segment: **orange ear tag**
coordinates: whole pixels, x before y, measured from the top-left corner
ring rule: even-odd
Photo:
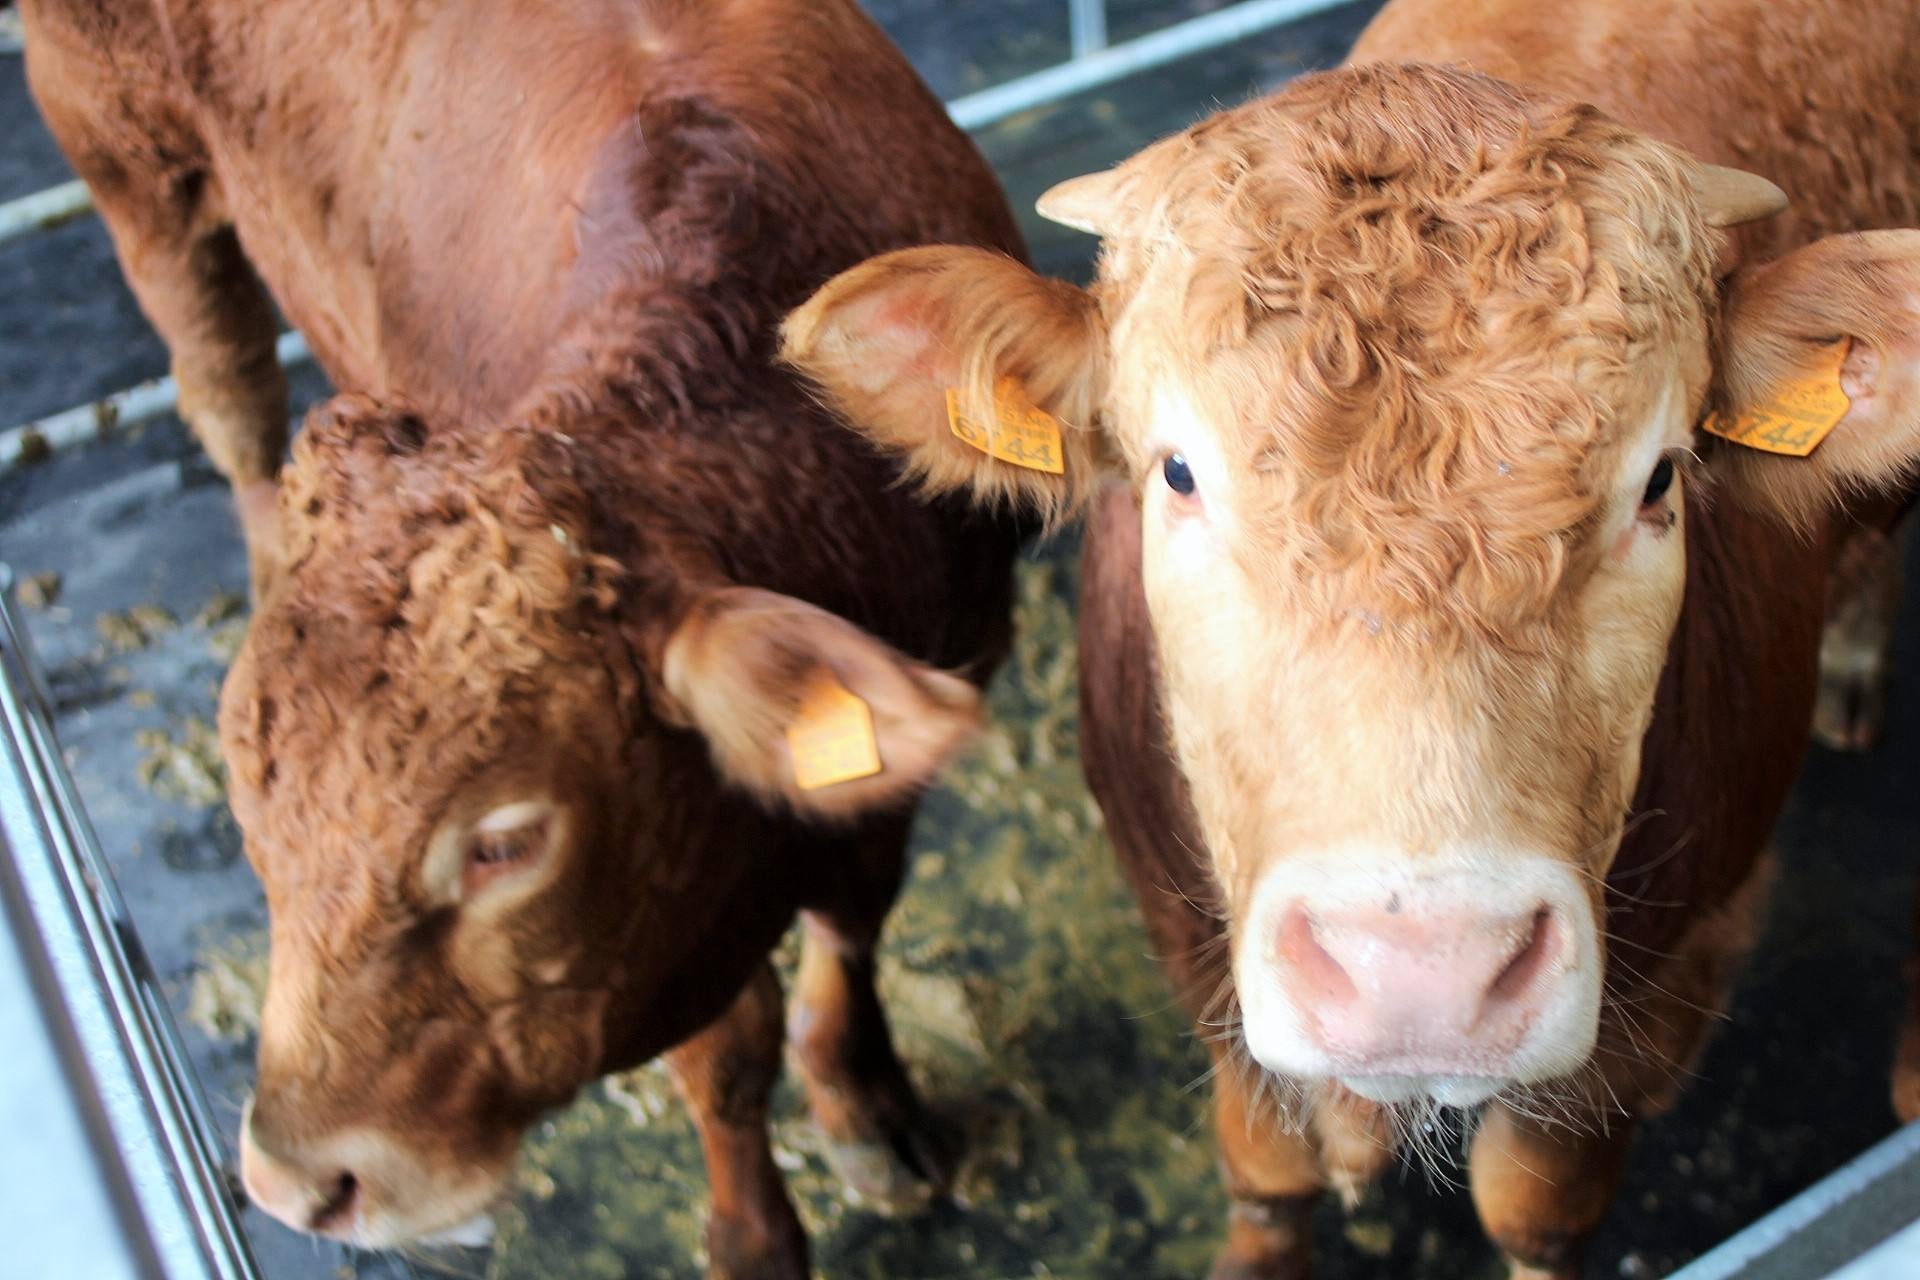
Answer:
[[[1771,453],[1800,457],[1809,456],[1848,412],[1851,401],[1840,385],[1840,372],[1852,341],[1844,338],[1821,351],[1814,368],[1774,389],[1763,400],[1728,419],[1717,413],[1709,414],[1701,424],[1704,430],[1734,442]]]
[[[799,788],[812,790],[881,773],[882,769],[870,710],[864,701],[843,686],[823,668],[817,670],[786,733]]]
[[[1059,421],[1032,404],[1017,378],[1003,377],[996,383],[995,424],[983,425],[962,412],[960,392],[952,387],[945,392],[952,434],[967,444],[996,459],[1022,467],[1058,475],[1063,475],[1063,445]]]

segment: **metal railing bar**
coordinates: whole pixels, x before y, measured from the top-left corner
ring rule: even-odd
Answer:
[[[77,179],[0,205],[0,244],[32,233],[52,229],[87,213],[92,209],[91,197],[84,183]]]
[[[172,376],[164,376],[59,413],[0,432],[0,470],[41,459],[59,450],[108,436],[113,430],[156,419],[176,409],[179,391]],[[292,367],[309,361],[312,354],[304,338],[297,331],[282,334],[275,348],[282,367]]]
[[[1211,50],[1285,24],[1344,6],[1352,0],[1244,0],[1221,10],[1170,26],[1156,32],[949,102],[949,113],[964,129],[978,129],[1035,108],[1048,105],[1130,75]]]
[[[1798,1278],[1822,1277],[1894,1236],[1911,1218],[1916,1189],[1920,1189],[1920,1121],[1898,1131],[1670,1276],[1669,1280],[1740,1280],[1747,1277]],[[1913,1274],[1909,1269],[1885,1274]]]

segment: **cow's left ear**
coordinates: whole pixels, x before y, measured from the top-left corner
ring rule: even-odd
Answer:
[[[843,818],[896,805],[928,783],[948,759],[973,736],[981,724],[981,694],[971,682],[919,663],[835,614],[788,596],[752,588],[729,587],[708,592],[694,602],[663,648],[660,675],[668,718],[702,733],[723,776],[760,796],[812,816]]]
[[[1876,231],[1826,237],[1770,263],[1742,271],[1729,284],[1723,315],[1718,417],[1740,436],[1795,447],[1832,423],[1809,455],[1793,456],[1752,447],[1725,447],[1715,461],[1715,470],[1739,499],[1806,529],[1847,493],[1883,489],[1903,482],[1920,463],[1920,231]]]

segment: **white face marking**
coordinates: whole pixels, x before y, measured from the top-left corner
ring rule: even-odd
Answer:
[[[422,882],[430,901],[442,905],[454,905],[464,898],[465,868],[469,842],[475,836],[501,835],[532,826],[556,815],[558,808],[553,801],[543,798],[529,798],[494,807],[469,826],[456,820],[447,821],[434,833],[421,869]],[[550,838],[550,845],[557,842],[560,833],[556,830]]]
[[[550,801],[542,799],[516,802],[494,809],[474,824],[474,832],[482,834],[497,834],[511,831],[528,826],[544,818],[552,812],[554,807]]]
[[[1166,529],[1166,554],[1170,562],[1192,566],[1236,535],[1233,479],[1213,428],[1204,421],[1197,406],[1183,389],[1163,384],[1154,391],[1148,450],[1150,473],[1146,479],[1146,501],[1157,525]],[[1179,498],[1169,490],[1159,470],[1165,456],[1177,452],[1184,457],[1196,482],[1193,497],[1201,519],[1168,519],[1167,504]]]
[[[460,900],[462,887],[462,873],[466,851],[467,831],[459,824],[447,823],[435,832],[421,868],[422,883],[429,900],[437,905],[454,905]]]
[[[1651,697],[1684,596],[1686,570],[1684,478],[1676,475],[1664,507],[1669,520],[1643,520],[1642,501],[1648,481],[1663,455],[1686,450],[1692,441],[1679,378],[1666,381],[1653,413],[1623,457],[1602,534],[1607,557],[1588,584],[1580,604],[1586,623],[1586,644],[1580,659],[1594,689],[1632,689],[1645,686],[1647,699]]]
[[[1691,438],[1685,418],[1681,386],[1678,377],[1667,378],[1651,415],[1624,453],[1613,487],[1613,496],[1603,528],[1602,545],[1614,547],[1627,535],[1633,533],[1648,480],[1664,455],[1689,448]],[[1643,539],[1636,538],[1622,546],[1630,561],[1642,550]],[[1677,504],[1681,492],[1677,484],[1671,492]]]
[[[1600,1015],[1602,946],[1591,898],[1591,832],[1563,832],[1559,808],[1527,801],[1541,774],[1516,775],[1502,728],[1543,729],[1563,713],[1631,746],[1587,779],[1583,757],[1545,752],[1567,775],[1566,788],[1603,781],[1618,790],[1622,813],[1639,769],[1635,718],[1648,712],[1684,587],[1685,543],[1680,526],[1646,518],[1641,498],[1664,453],[1689,447],[1685,381],[1677,370],[1653,386],[1652,407],[1622,438],[1597,519],[1606,561],[1573,590],[1585,624],[1566,628],[1557,654],[1485,688],[1480,702],[1465,701],[1464,683],[1397,684],[1396,649],[1363,643],[1385,623],[1355,610],[1361,645],[1324,643],[1286,602],[1288,584],[1265,575],[1249,474],[1228,462],[1221,431],[1175,378],[1152,386],[1149,419],[1128,452],[1141,482],[1144,586],[1161,650],[1169,726],[1234,917],[1234,975],[1248,1048],[1267,1069],[1297,1078],[1340,1081],[1364,1097],[1473,1107],[1499,1092],[1576,1071],[1592,1051]],[[1325,952],[1352,969],[1359,990],[1378,977],[1378,1006],[1315,1002],[1312,981],[1274,955],[1286,911],[1307,902],[1326,909]],[[1522,1000],[1501,984],[1506,960],[1525,957],[1536,906],[1551,924]],[[1396,885],[1429,920],[1424,939],[1370,918]],[[1162,458],[1180,452],[1196,480],[1191,501],[1171,493],[1160,472]],[[1486,994],[1501,1004],[1496,1020],[1475,1030],[1472,1001]],[[1512,954],[1476,942],[1495,929],[1518,930]],[[1452,977],[1470,969],[1479,979],[1470,989]]]

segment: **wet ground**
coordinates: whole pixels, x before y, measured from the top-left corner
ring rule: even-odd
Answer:
[[[1197,1045],[1169,1002],[1078,775],[1071,623],[1073,541],[1037,553],[1023,573],[1020,651],[993,692],[997,728],[924,810],[914,873],[887,940],[883,981],[905,1053],[929,1095],[968,1139],[954,1203],[896,1221],[846,1203],[827,1177],[793,1091],[783,1093],[777,1140],[825,1276],[887,1280],[1049,1276],[1151,1280],[1203,1276],[1222,1216]],[[36,580],[31,625],[55,689],[67,754],[157,967],[168,977],[205,1083],[230,1123],[247,1083],[264,911],[221,802],[220,768],[207,731],[216,688],[241,627],[245,563],[220,484],[171,420],[0,477],[0,557]],[[1776,839],[1786,864],[1765,944],[1681,1107],[1647,1129],[1593,1259],[1592,1276],[1659,1276],[1837,1166],[1892,1128],[1884,1087],[1920,832],[1911,784],[1920,755],[1920,680],[1896,673],[1886,744],[1865,759],[1814,753]],[[695,1275],[704,1179],[693,1136],[657,1071],[643,1070],[598,1088],[538,1129],[493,1250],[414,1260],[349,1256],[247,1215],[265,1272],[275,1280],[444,1273],[528,1280]],[[59,409],[163,371],[164,353],[129,300],[95,220],[0,248],[0,427]],[[1000,125],[980,138],[1020,210],[1057,178],[1097,168],[1209,110],[1339,58],[1369,9],[1365,5]],[[1497,1275],[1463,1193],[1412,1171],[1392,1178],[1351,1216],[1327,1208],[1319,1224],[1320,1273],[1331,1280]],[[873,5],[944,97],[1065,56],[1064,7],[1049,0],[891,0]],[[25,99],[18,56],[0,53],[0,201],[67,176]],[[1027,219],[1038,259],[1048,271],[1084,278],[1091,242]],[[1126,0],[1112,5],[1117,39],[1211,5],[1187,0]],[[1919,627],[1905,626],[1899,672],[1920,672]],[[302,404],[325,392],[311,369],[297,380]]]

